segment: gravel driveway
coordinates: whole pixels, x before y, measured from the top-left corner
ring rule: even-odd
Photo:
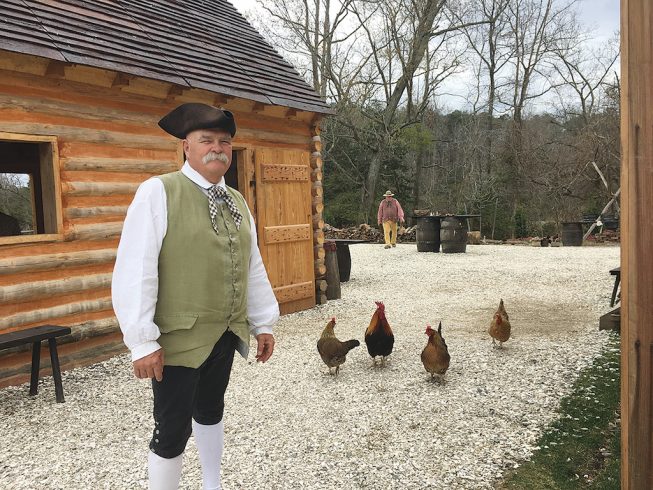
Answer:
[[[598,316],[608,311],[613,278],[608,271],[619,264],[618,246],[550,248],[498,245],[468,246],[465,254],[418,253],[414,244],[401,244],[387,251],[380,245],[352,245],[351,281],[342,284],[342,298],[306,311],[284,316],[276,327],[277,350],[266,366],[236,358],[226,402],[226,446],[222,469],[224,489],[413,489],[491,489],[503,472],[529,457],[542,428],[554,418],[559,399],[567,393],[579,370],[590,363],[606,342],[607,334],[598,331]],[[43,380],[37,398],[27,397],[27,385],[0,390],[0,489],[146,489],[146,453],[151,427],[151,393],[148,382],[133,378],[128,357],[123,355],[102,363],[64,373],[65,404],[55,404],[51,377]],[[395,333],[395,350],[384,368],[373,367],[362,340],[375,306],[374,301],[385,301],[387,317]],[[336,333],[341,339],[358,338],[363,345],[350,353],[337,378],[329,375],[316,351],[316,342],[329,317],[337,317]],[[432,381],[421,365],[420,352],[426,342],[425,325],[441,322],[452,360],[444,385]],[[486,330],[501,297],[511,318],[513,336],[502,350],[494,349]],[[192,437],[185,455],[182,488],[201,489],[199,462]]]

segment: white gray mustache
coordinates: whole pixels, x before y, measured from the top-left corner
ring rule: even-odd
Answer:
[[[222,152],[220,153],[214,152],[210,152],[202,158],[202,162],[203,164],[207,164],[211,161],[218,160],[226,164],[226,163],[230,162],[226,154]]]

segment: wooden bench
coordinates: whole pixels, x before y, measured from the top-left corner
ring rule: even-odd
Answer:
[[[3,334],[0,334],[0,350],[19,346],[30,343],[32,344],[32,359],[30,385],[29,395],[33,396],[37,394],[40,363],[41,341],[48,339],[52,370],[55,386],[56,400],[60,403],[65,402],[64,398],[59,360],[58,355],[56,337],[66,335],[71,333],[71,329],[67,327],[48,325],[45,325]]]
[[[599,330],[611,330],[620,331],[620,307],[619,307],[605,314],[600,317],[599,326]]]

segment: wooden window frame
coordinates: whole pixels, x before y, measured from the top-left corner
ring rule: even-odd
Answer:
[[[27,243],[60,241],[64,240],[63,227],[63,216],[61,192],[60,167],[58,149],[58,140],[56,136],[49,136],[0,132],[0,141],[22,143],[32,143],[39,144],[40,152],[39,164],[42,186],[41,194],[43,204],[42,206],[43,218],[51,232],[31,235],[9,236],[0,237],[0,246]]]
[[[237,160],[238,170],[239,191],[245,199],[252,214],[256,220],[257,215],[256,212],[255,189],[254,174],[254,150],[248,147],[242,146],[233,147],[233,153],[238,152],[239,156]]]

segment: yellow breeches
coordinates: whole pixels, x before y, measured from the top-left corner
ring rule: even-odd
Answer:
[[[397,222],[393,221],[384,221],[383,224],[385,244],[388,245],[392,245],[396,244],[397,234]]]

